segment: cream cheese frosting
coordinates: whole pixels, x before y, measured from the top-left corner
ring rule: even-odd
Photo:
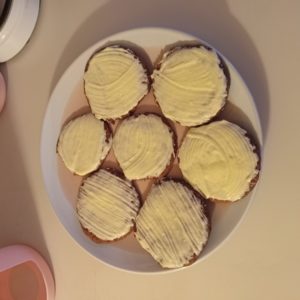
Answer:
[[[176,268],[184,266],[192,262],[201,252],[208,239],[209,233],[209,223],[205,213],[204,208],[200,200],[192,190],[182,183],[169,180],[153,186],[143,206],[140,211],[136,220],[136,238],[143,248],[150,253],[157,262],[164,268]]]
[[[93,174],[85,179],[79,191],[77,206],[77,212],[81,225],[96,237],[102,241],[112,241],[125,236],[133,227],[137,213],[140,207],[140,203],[138,195],[135,189],[132,185],[130,181],[121,178],[106,170],[102,169]]]
[[[137,56],[136,56],[129,50],[116,46],[111,46],[103,49],[93,55],[88,63],[86,71],[84,75],[84,87],[87,98],[91,107],[92,111],[98,119],[112,119],[119,118],[125,115],[136,106],[141,99],[149,92],[149,81],[146,70]]]
[[[154,94],[161,108],[164,115],[171,120],[176,121],[185,126],[193,126],[202,124],[208,121],[218,113],[225,104],[227,96],[227,86],[228,82],[223,70],[220,66],[220,60],[217,54],[213,51],[202,46],[176,49],[164,53],[158,68],[152,73]]]
[[[246,135],[246,131],[241,128],[237,125],[224,120],[198,127],[189,129],[187,134],[179,151],[179,166],[184,176],[196,190],[200,192],[207,198],[219,200],[235,201],[241,199],[250,189],[251,182],[259,173],[258,167],[259,159],[258,155],[254,152],[255,146],[251,144],[249,139]]]
[[[60,135],[58,143],[57,150],[65,165],[69,170],[75,174],[83,176],[97,169],[110,150],[112,143],[111,135],[108,139],[105,123],[102,121],[97,119],[90,113],[88,113],[72,120],[64,127]]]
[[[141,179],[160,176],[165,169],[169,165],[174,154],[174,135],[169,126],[165,124],[159,116],[152,114],[133,116],[124,120],[118,128],[113,140],[113,149],[116,157],[126,177],[132,180],[137,179]]]

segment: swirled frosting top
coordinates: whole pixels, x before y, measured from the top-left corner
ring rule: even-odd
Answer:
[[[57,150],[67,168],[75,174],[83,176],[97,169],[110,150],[112,142],[110,136],[107,140],[108,135],[106,131],[106,127],[104,122],[95,118],[91,113],[88,113],[76,118],[72,120],[63,128],[59,138]]]
[[[117,159],[125,175],[129,179],[141,179],[160,176],[161,174],[171,162],[172,156],[174,156],[174,149],[173,145],[174,133],[162,120],[159,116],[152,114],[133,116],[123,121],[118,128],[113,140],[113,149]]]
[[[141,99],[148,93],[149,87],[149,82],[146,69],[143,66],[139,58],[129,50],[116,46],[111,46],[103,49],[93,55],[89,61],[84,76],[84,89],[92,111],[98,119],[114,119],[119,118],[125,115],[136,106]]]
[[[245,136],[246,131],[241,128],[237,125],[227,121],[223,120],[198,127],[189,129],[187,134],[179,151],[179,165],[184,177],[188,180],[193,187],[200,192],[207,198],[222,200],[235,201],[241,199],[250,188],[251,181],[257,176],[259,172],[257,168],[259,159],[258,155],[254,152],[255,148],[250,142],[249,138]]]
[[[202,124],[208,121],[218,113],[225,104],[227,96],[227,86],[228,82],[223,70],[220,66],[220,60],[217,54],[212,50],[200,46],[196,47],[182,48],[164,53],[158,68],[152,73],[154,94],[161,108],[164,115],[171,120],[176,121],[185,126],[193,126]]]

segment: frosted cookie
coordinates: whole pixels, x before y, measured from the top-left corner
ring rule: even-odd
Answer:
[[[176,150],[176,139],[175,134],[171,128],[157,115],[153,114],[141,114],[135,116],[135,115],[123,120],[117,130],[113,140],[113,148],[116,158],[126,177],[131,180],[150,178],[156,178],[160,176],[172,162],[174,158]]]
[[[92,55],[87,64],[84,76],[84,90],[93,114],[99,119],[107,120],[120,118],[128,114],[148,92],[150,87],[148,72],[142,61],[133,50],[122,47],[118,45],[104,47]]]
[[[237,125],[227,121],[223,120],[198,127],[189,129],[189,130],[179,150],[179,166],[186,180],[198,191],[203,194],[206,198],[214,200],[233,201],[239,200],[249,192],[255,185],[258,179],[259,171],[259,157],[256,151],[256,147],[249,139],[245,130],[244,130]]]
[[[203,200],[199,194],[198,194],[184,182],[172,180],[165,180],[153,186],[148,195],[146,200],[139,213],[136,220],[136,229],[135,236],[142,247],[151,254],[154,259],[164,268],[179,268],[190,264],[196,260],[200,254],[208,239],[210,229],[209,222]]]
[[[77,206],[77,213],[82,227],[87,235],[95,242],[108,242],[120,239],[124,237],[131,232],[134,226],[137,213],[140,207],[140,202],[138,194],[131,182],[122,178],[111,171],[101,169],[85,179],[79,191]]]
[[[57,146],[57,151],[65,165],[72,173],[82,176],[96,170],[109,152],[112,142],[110,127],[104,122],[95,118],[92,113],[89,113],[73,119],[64,126],[60,134]]]
[[[175,47],[168,50],[163,53],[162,57],[152,75],[154,95],[163,112],[166,117],[185,126],[196,126],[208,122],[221,111],[225,104],[227,99],[230,83],[230,77],[229,72],[223,60],[215,51],[204,45],[186,45],[188,46]]]

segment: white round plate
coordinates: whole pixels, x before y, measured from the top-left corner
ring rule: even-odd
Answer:
[[[71,199],[65,187],[66,181],[61,179],[59,163],[56,151],[56,145],[62,125],[66,118],[66,113],[71,98],[78,87],[78,83],[82,79],[86,62],[94,51],[108,41],[123,40],[132,42],[142,47],[149,52],[156,48],[156,53],[166,45],[182,40],[194,40],[198,38],[185,33],[167,29],[157,28],[142,28],[122,32],[103,39],[82,53],[67,69],[57,84],[51,96],[45,117],[42,131],[41,146],[41,160],[42,170],[47,191],[52,205],[60,221],[77,243],[93,256],[107,264],[127,271],[144,272],[166,272],[153,260],[151,256],[138,246],[134,238],[130,237],[116,243],[104,244],[97,244],[91,241],[83,232],[78,221],[74,204],[75,199]],[[257,112],[251,95],[240,75],[228,60],[224,58],[228,66],[231,76],[231,84],[229,98],[230,103],[223,113],[226,119],[233,121],[247,129],[261,148],[262,144],[262,132]],[[212,216],[212,228],[210,237],[207,245],[198,260],[192,266],[206,258],[227,239],[240,222],[254,196],[255,189],[242,200],[232,204],[215,204]]]

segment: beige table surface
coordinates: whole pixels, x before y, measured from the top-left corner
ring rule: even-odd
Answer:
[[[239,0],[186,0],[182,1],[96,0],[43,0],[41,4],[41,9],[37,27],[30,41],[19,55],[1,67],[8,83],[8,96],[6,108],[0,116],[0,191],[0,247],[15,243],[26,243],[38,249],[48,261],[55,275],[58,300],[129,299],[204,299],[209,300],[300,299],[300,192],[300,158],[299,114],[300,110],[300,0],[266,0],[245,1]],[[42,121],[51,91],[67,66],[86,48],[107,35],[123,30],[143,26],[161,26],[174,28],[197,35],[212,44],[227,56],[239,70],[253,93],[260,115],[265,138],[264,167],[257,196],[246,217],[238,229],[221,248],[201,263],[182,271],[165,275],[136,275],[113,269],[97,261],[78,246],[71,238],[58,220],[51,206],[44,188],[40,169],[39,150]]]

